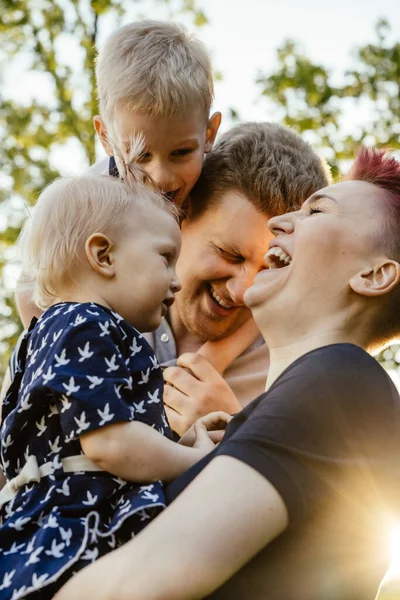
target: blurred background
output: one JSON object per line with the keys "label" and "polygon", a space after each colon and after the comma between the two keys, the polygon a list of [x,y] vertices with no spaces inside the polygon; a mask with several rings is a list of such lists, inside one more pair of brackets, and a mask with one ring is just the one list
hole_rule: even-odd
{"label": "blurred background", "polygon": [[[329,3],[315,0],[248,0],[234,3],[226,0],[0,0],[0,381],[5,370],[10,352],[21,330],[13,295],[19,271],[15,244],[21,225],[42,188],[56,176],[84,170],[103,154],[94,137],[92,118],[97,108],[93,69],[96,47],[116,28],[130,21],[142,18],[170,19],[183,23],[207,45],[213,60],[216,83],[214,109],[223,113],[222,132],[239,121],[268,120],[284,123],[303,135],[330,164],[334,178],[345,172],[360,143],[389,146],[400,153],[400,0],[338,0]],[[384,598],[400,598],[400,585],[396,580],[400,571],[400,535],[392,540],[394,561],[390,582],[386,587]],[[378,357],[400,387],[400,346],[392,346]]]}

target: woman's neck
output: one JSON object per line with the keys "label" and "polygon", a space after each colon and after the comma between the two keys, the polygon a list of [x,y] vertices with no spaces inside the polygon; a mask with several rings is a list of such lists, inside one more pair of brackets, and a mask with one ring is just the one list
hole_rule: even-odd
{"label": "woman's neck", "polygon": [[366,347],[366,339],[362,332],[347,331],[344,329],[331,329],[333,330],[317,331],[311,332],[296,340],[283,344],[269,344],[267,339],[270,353],[270,365],[265,389],[267,391],[283,372],[287,368],[297,359],[311,351],[327,345],[342,343],[351,343],[362,347]]}

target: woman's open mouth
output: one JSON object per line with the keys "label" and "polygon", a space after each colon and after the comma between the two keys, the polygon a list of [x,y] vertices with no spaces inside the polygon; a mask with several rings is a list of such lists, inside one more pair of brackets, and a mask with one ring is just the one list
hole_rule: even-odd
{"label": "woman's open mouth", "polygon": [[269,269],[277,269],[289,266],[292,260],[290,256],[278,246],[274,246],[269,249],[265,256],[265,260],[268,265]]}

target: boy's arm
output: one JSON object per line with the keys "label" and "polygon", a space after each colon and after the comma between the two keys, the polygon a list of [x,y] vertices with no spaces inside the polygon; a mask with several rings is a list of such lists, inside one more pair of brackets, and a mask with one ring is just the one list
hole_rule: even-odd
{"label": "boy's arm", "polygon": [[190,484],[184,492],[134,539],[81,571],[56,595],[55,600],[78,600],[95,597],[99,600],[194,600],[206,597],[230,578],[259,551],[286,529],[288,522],[288,515],[284,501],[268,480],[253,468],[230,456],[217,456]]}
{"label": "boy's arm", "polygon": [[195,448],[187,447],[173,442],[151,427],[141,422],[132,421],[117,423],[102,427],[86,434],[80,435],[80,443],[86,456],[104,470],[128,481],[148,483],[159,480],[170,481],[177,477],[215,447],[213,443],[206,435],[206,439],[200,432],[200,441]]}
{"label": "boy's arm", "polygon": [[253,318],[247,321],[237,330],[232,334],[225,338],[218,340],[205,342],[201,348],[196,352],[208,360],[217,372],[221,374],[226,370],[235,359],[239,356],[250,346],[251,346],[260,335],[260,332]]}

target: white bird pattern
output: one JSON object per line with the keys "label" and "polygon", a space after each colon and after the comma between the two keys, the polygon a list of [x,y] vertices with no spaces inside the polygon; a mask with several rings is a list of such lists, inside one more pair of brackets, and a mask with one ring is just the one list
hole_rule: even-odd
{"label": "white bird pattern", "polygon": [[104,407],[103,411],[99,409],[97,411],[101,419],[99,425],[102,426],[106,423],[112,420],[115,414],[110,412],[110,405],[108,402]]}
{"label": "white bird pattern", "polygon": [[[48,483],[40,496],[35,496],[38,483],[34,480],[1,509],[0,522],[9,519],[9,530],[19,536],[4,543],[0,533],[0,591],[7,589],[7,598],[17,600],[42,589],[66,570],[72,575],[74,559],[79,551],[81,560],[92,562],[104,553],[98,542],[101,536],[107,537],[106,546],[109,550],[119,547],[122,541],[136,533],[136,524],[141,529],[158,511],[148,511],[144,507],[163,503],[163,494],[160,482],[139,487],[118,477],[107,478],[108,484],[104,485],[104,479],[86,471],[74,472],[63,475],[61,458],[82,454],[78,437],[84,433],[117,422],[137,419],[160,431],[164,427],[169,430],[162,406],[162,387],[158,361],[144,338],[118,315],[96,305],[58,304],[59,316],[51,313],[29,331],[25,352],[36,361],[34,365],[20,356],[21,374],[20,392],[10,399],[8,395],[4,405],[5,415],[2,427],[2,466],[12,478],[35,455],[39,465],[50,463],[47,477]],[[73,521],[63,513],[62,507],[79,505],[82,517]],[[39,386],[46,386],[48,397],[42,402],[37,400]],[[30,513],[31,499],[35,498],[42,512]],[[23,445],[13,444],[21,430],[25,428]],[[17,433],[13,421],[13,409],[20,414]],[[121,538],[118,533],[126,521],[130,527]],[[102,514],[103,506],[107,506],[107,514]],[[80,547],[85,538],[87,547]],[[85,483],[77,485],[78,477]]]}
{"label": "white bird pattern", "polygon": [[90,376],[88,375],[86,376],[90,383],[89,389],[93,389],[97,386],[101,385],[103,383],[104,379],[96,376]]}
{"label": "white bird pattern", "polygon": [[60,355],[55,354],[54,358],[55,358],[57,364],[55,365],[56,369],[58,367],[65,366],[70,363],[70,359],[67,359],[66,354],[66,350],[64,347],[62,351],[60,354]]}
{"label": "white bird pattern", "polygon": [[82,362],[90,358],[94,355],[94,352],[90,350],[90,343],[88,340],[83,348],[78,347],[78,351],[80,355],[78,362]]}

